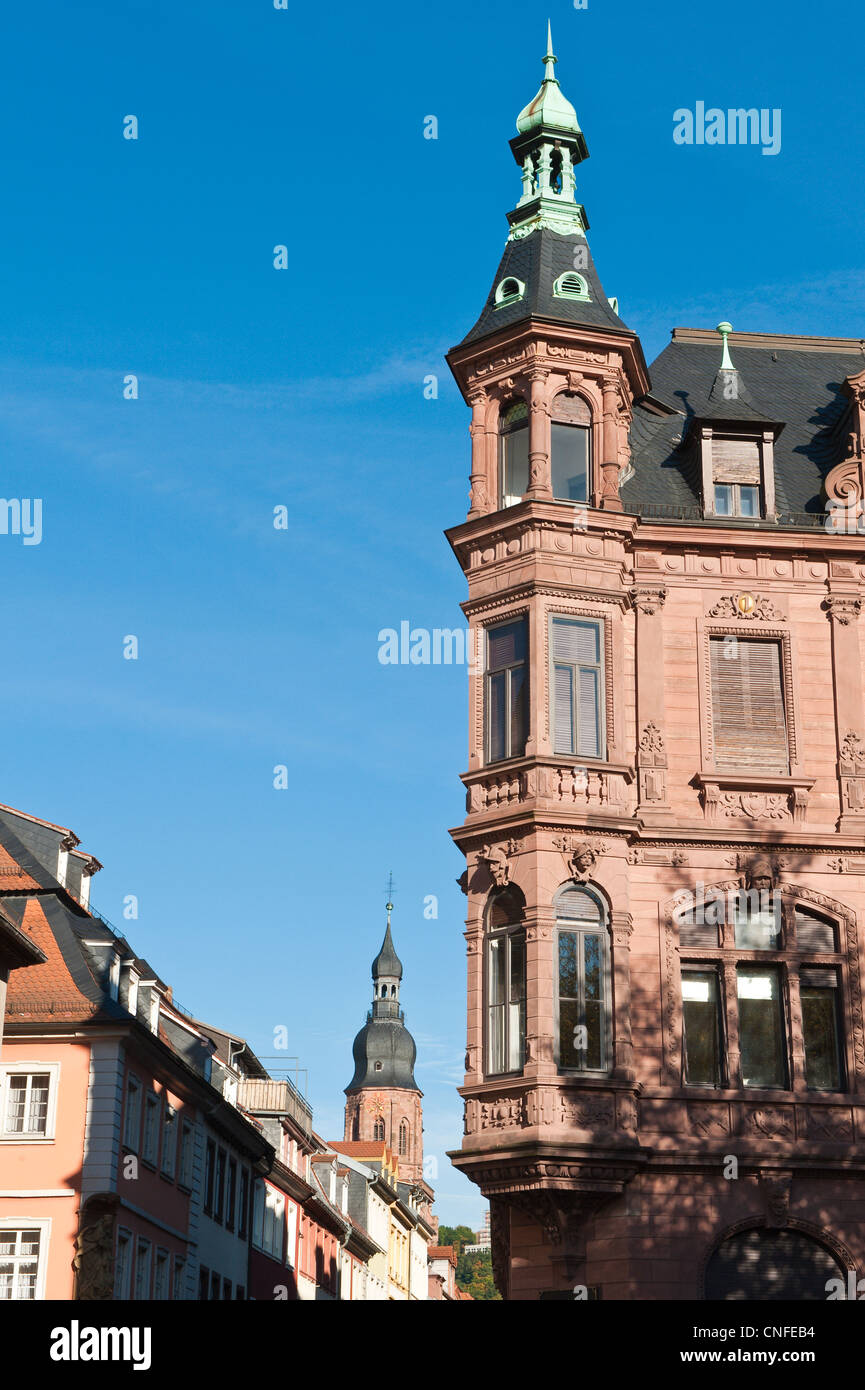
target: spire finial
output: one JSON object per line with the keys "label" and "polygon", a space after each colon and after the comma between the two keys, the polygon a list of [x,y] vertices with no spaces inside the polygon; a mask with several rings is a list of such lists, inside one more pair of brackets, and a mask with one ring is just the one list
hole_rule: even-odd
{"label": "spire finial", "polygon": [[393,900],[393,875],[391,870],[388,875],[387,898],[386,906],[387,918],[387,927],[390,928],[391,916],[394,907]]}
{"label": "spire finial", "polygon": [[553,51],[551,32],[551,23],[548,18],[548,27],[547,50],[543,60],[545,64],[545,81],[558,82],[555,76],[554,69],[557,59]]}
{"label": "spire finial", "polygon": [[733,330],[732,326],[728,321],[723,321],[717,325],[717,331],[721,334],[723,345],[722,359],[720,367],[722,371],[728,370],[731,371],[735,369],[730,356],[728,342],[728,336]]}

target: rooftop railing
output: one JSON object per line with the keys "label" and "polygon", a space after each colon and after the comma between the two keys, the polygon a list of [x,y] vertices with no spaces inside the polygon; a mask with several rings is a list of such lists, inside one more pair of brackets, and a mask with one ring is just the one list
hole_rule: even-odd
{"label": "rooftop railing", "polygon": [[309,1136],[312,1131],[312,1109],[289,1080],[247,1079],[237,1083],[237,1104],[255,1115],[289,1115]]}

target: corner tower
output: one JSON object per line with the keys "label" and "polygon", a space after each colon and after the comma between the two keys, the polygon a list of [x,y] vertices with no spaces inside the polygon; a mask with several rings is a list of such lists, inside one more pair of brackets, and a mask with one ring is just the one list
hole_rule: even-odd
{"label": "corner tower", "polygon": [[353,1050],[355,1070],[347,1092],[344,1140],[361,1142],[384,1140],[398,1158],[401,1180],[419,1184],[423,1181],[422,1095],[413,1076],[417,1045],[406,1027],[399,997],[404,968],[394,948],[391,930],[393,904],[387,905],[387,926],[382,946],[372,965],[373,1001],[365,1024],[354,1039]]}

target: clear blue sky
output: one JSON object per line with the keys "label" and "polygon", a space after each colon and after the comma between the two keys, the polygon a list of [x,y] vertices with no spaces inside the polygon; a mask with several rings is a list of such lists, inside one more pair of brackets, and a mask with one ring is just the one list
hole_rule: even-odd
{"label": "clear blue sky", "polygon": [[[182,1003],[272,1054],[273,1028],[284,1023],[306,1069],[320,1133],[340,1136],[352,1041],[370,1000],[369,966],[383,936],[386,871],[396,874],[395,940],[405,965],[404,1008],[418,1043],[428,1151],[438,1155],[441,1220],[478,1222],[484,1203],[443,1157],[460,1143],[465,977],[460,857],[446,833],[464,815],[465,673],[448,667],[382,667],[376,633],[385,626],[454,627],[465,583],[441,533],[466,515],[469,420],[441,357],[476,319],[498,261],[519,182],[507,144],[517,113],[538,89],[549,12],[563,89],[577,109],[592,154],[577,178],[603,283],[652,360],[675,324],[853,336],[863,334],[863,97],[842,56],[860,27],[857,7],[734,0],[720,8],[666,3],[453,3],[272,7],[272,0],[136,0],[72,5],[49,2],[6,12],[0,75],[0,453],[3,496],[43,498],[43,544],[0,535],[6,645],[0,705],[5,735],[0,800],[71,826],[106,867],[94,880],[94,902],[173,985]],[[705,105],[782,108],[782,152],[673,145],[673,110]],[[139,922],[122,923],[122,898],[140,896]],[[274,244],[289,246],[291,270],[272,269]],[[121,399],[125,374],[140,376],[140,399]],[[124,635],[139,636],[140,660],[122,660]],[[291,507],[289,530],[272,529],[273,506]],[[290,766],[290,790],[273,790],[272,768]],[[126,114],[140,118],[138,142],[121,138]],[[440,374],[439,399],[424,400],[423,377]],[[427,114],[439,118],[439,140],[421,138]],[[438,896],[438,920],[422,916],[427,894]]]}

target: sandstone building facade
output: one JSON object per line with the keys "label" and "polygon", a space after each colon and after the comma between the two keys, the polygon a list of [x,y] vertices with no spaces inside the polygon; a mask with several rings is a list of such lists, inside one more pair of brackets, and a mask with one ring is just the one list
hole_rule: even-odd
{"label": "sandstone building facade", "polygon": [[678,329],[653,365],[603,289],[586,240],[587,216],[575,199],[575,168],[589,153],[573,107],[562,94],[549,45],[543,84],[510,141],[523,185],[503,255],[478,322],[447,358],[471,414],[471,509],[447,537],[468,581],[467,622],[482,631],[483,669],[470,676],[466,818],[452,833],[466,857],[468,995],[464,1141],[452,1158],[490,1200],[496,1280],[505,1298],[819,1299],[865,1261],[865,1033],[862,1004],[865,909],[865,712],[861,613],[865,591],[860,521],[865,433],[865,357],[860,341]]}

